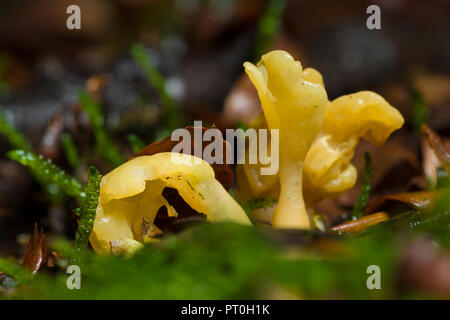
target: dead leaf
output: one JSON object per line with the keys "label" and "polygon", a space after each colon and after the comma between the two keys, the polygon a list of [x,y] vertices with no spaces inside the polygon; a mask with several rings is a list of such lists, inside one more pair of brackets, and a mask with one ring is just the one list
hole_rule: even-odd
{"label": "dead leaf", "polygon": [[389,215],[385,212],[379,212],[364,216],[355,220],[352,220],[338,225],[331,228],[331,230],[338,231],[342,231],[354,234],[360,233],[367,228],[385,221],[389,220]]}
{"label": "dead leaf", "polygon": [[[181,142],[177,141],[173,141],[170,135],[164,139],[160,141],[152,143],[144,148],[136,154],[136,157],[146,155],[152,155],[163,152],[171,152],[176,145]],[[230,189],[233,183],[233,172],[230,168],[230,165],[226,163],[225,158],[222,164],[210,163],[215,173],[215,177],[223,186],[226,190]],[[202,146],[199,146],[194,143],[194,127],[189,126],[185,128],[189,131],[191,138],[191,150],[190,154],[194,155],[198,153],[203,155],[203,149],[210,143],[202,143]],[[222,140],[224,158],[226,154],[231,152],[231,148],[229,144],[226,140]],[[218,130],[217,128],[213,127],[206,128],[201,126],[202,135],[206,132],[204,131],[211,129]]]}
{"label": "dead leaf", "polygon": [[54,116],[48,124],[43,135],[39,148],[39,154],[41,154],[45,157],[51,159],[54,161],[60,153],[60,141],[61,135],[64,129],[64,118],[62,114],[58,114]]}
{"label": "dead leaf", "polygon": [[388,220],[396,215],[413,210],[423,213],[429,213],[433,208],[435,202],[439,197],[442,191],[440,190],[434,190],[430,191],[424,191],[403,193],[381,196],[369,204],[365,211],[365,215],[358,219],[345,222],[330,228],[335,231],[343,231],[351,233],[359,233],[366,229],[366,228]]}
{"label": "dead leaf", "polygon": [[43,267],[54,267],[54,258],[52,252],[48,249],[47,242],[42,228],[39,233],[37,222],[34,226],[34,233],[30,236],[26,250],[25,255],[23,262],[24,267],[31,269],[33,274]]}
{"label": "dead leaf", "polygon": [[433,186],[436,186],[438,178],[438,174],[437,169],[442,166],[441,161],[437,158],[436,154],[428,142],[426,138],[423,138],[421,143],[422,149],[422,160],[423,158],[422,164],[424,175],[431,182]]}
{"label": "dead leaf", "polygon": [[426,138],[428,143],[433,150],[436,156],[440,161],[447,172],[450,176],[450,143],[440,138],[441,137],[424,123],[422,126],[422,131]]}
{"label": "dead leaf", "polygon": [[435,201],[439,196],[441,192],[440,190],[433,190],[429,191],[424,191],[404,193],[383,196],[379,198],[373,202],[366,208],[365,212],[366,214],[374,212],[382,211],[386,211],[391,215],[398,213],[404,212],[408,210],[412,209],[423,212],[430,212],[432,209]]}

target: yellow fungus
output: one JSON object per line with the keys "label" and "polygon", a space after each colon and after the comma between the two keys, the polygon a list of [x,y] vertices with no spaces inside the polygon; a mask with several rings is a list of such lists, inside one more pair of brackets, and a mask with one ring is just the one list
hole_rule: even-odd
{"label": "yellow fungus", "polygon": [[383,144],[392,132],[402,127],[404,120],[399,111],[393,107],[382,97],[374,92],[362,91],[339,97],[328,104],[321,132],[311,148],[305,160],[305,186],[310,200],[317,200],[338,194],[352,187],[356,183],[357,171],[351,162],[353,158],[355,149],[360,138],[364,139],[377,146]]}
{"label": "yellow fungus", "polygon": [[[238,194],[245,199],[269,195],[279,197],[279,204],[274,213],[272,222],[275,227],[279,226],[293,228],[309,228],[310,224],[306,222],[302,193],[306,202],[307,211],[311,212],[315,203],[323,198],[335,196],[353,186],[356,182],[357,174],[355,167],[351,164],[358,141],[362,138],[376,145],[381,145],[392,133],[403,125],[404,119],[400,113],[378,94],[368,91],[363,91],[340,97],[331,102],[327,100],[322,76],[316,69],[308,68],[302,71],[300,63],[295,61],[285,52],[275,51],[263,56],[257,67],[248,63],[244,64],[247,73],[257,89],[264,113],[250,122],[250,127],[257,129],[267,127],[280,129],[280,164],[278,174],[271,176],[262,176],[259,169],[264,166],[260,163],[239,165],[237,169]],[[288,217],[281,222],[279,211],[283,208],[289,208]],[[308,112],[298,106],[313,105],[314,109]],[[298,204],[286,207],[287,199]],[[297,220],[299,213],[303,217],[301,221]],[[310,103],[314,100],[322,103]]]}
{"label": "yellow fungus", "polygon": [[262,107],[269,129],[279,129],[279,148],[280,162],[279,166],[280,194],[272,223],[273,227],[306,229],[310,229],[310,220],[305,207],[302,190],[303,162],[310,147],[320,130],[328,101],[326,92],[323,86],[319,84],[317,74],[311,73],[311,77],[315,82],[311,82],[304,79],[300,62],[296,61],[287,52],[276,50],[263,56],[257,66],[248,62],[244,64],[245,70],[256,88],[261,101]]}
{"label": "yellow fungus", "polygon": [[214,172],[209,163],[190,155],[166,152],[148,156],[140,156],[125,163],[104,176],[101,180],[99,202],[92,232],[90,238],[91,243],[96,253],[108,254],[112,251],[121,251],[134,250],[139,247],[139,243],[144,243],[152,240],[160,231],[153,223],[159,209],[163,206],[167,208],[169,216],[177,216],[177,212],[162,195],[163,188],[169,187],[177,189],[180,195],[189,206],[198,212],[205,214],[207,219],[212,222],[229,221],[245,224],[250,224],[248,217],[242,209],[214,177]]}

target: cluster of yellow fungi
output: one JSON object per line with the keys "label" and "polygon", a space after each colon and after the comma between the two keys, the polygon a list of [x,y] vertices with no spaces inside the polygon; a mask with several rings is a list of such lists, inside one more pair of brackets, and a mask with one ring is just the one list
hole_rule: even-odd
{"label": "cluster of yellow fungi", "polygon": [[[285,51],[273,51],[263,56],[256,66],[248,62],[244,64],[245,70],[256,88],[262,105],[263,113],[251,122],[250,126],[256,128],[279,129],[279,169],[276,175],[260,175],[261,164],[245,164],[237,166],[238,193],[244,200],[269,195],[276,197],[278,201],[273,213],[272,226],[281,228],[311,229],[311,218],[307,211],[312,211],[314,203],[326,197],[335,196],[353,186],[357,177],[356,169],[351,163],[357,143],[361,137],[376,145],[382,144],[393,131],[401,127],[404,121],[400,113],[379,95],[368,90],[340,97],[329,102],[321,74],[313,68],[302,69],[301,64]],[[180,195],[191,208],[206,215],[208,221],[228,221],[246,224],[250,222],[245,212],[214,177],[214,171],[208,163],[202,160],[193,161],[194,156],[167,152],[148,156],[139,156],[127,162],[103,177],[101,181],[99,203],[90,242],[96,252],[106,254],[118,251],[130,252],[150,241],[160,232],[153,222],[160,207],[165,206],[169,216],[177,217],[177,212],[162,195],[163,188],[168,187],[177,189]]]}
{"label": "cluster of yellow fungi", "polygon": [[317,70],[310,68],[302,69],[301,64],[285,51],[272,51],[262,57],[257,66],[247,62],[244,66],[260,97],[263,113],[249,125],[255,128],[279,129],[280,149],[280,165],[278,174],[271,176],[260,176],[260,164],[244,164],[237,168],[238,188],[243,199],[270,195],[278,198],[278,204],[273,212],[272,223],[273,227],[311,229],[311,216],[307,213],[312,211],[316,202],[322,199],[335,196],[352,187],[356,183],[357,171],[351,162],[359,139],[362,138],[378,146],[385,142],[392,132],[401,127],[404,122],[403,116],[382,97],[374,92],[364,91],[342,96],[329,103],[321,74]]}

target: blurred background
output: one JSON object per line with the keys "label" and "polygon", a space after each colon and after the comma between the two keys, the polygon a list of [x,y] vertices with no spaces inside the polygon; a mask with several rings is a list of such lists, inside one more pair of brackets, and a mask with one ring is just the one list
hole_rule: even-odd
{"label": "blurred background", "polygon": [[[376,170],[373,182],[375,193],[383,194],[424,188],[423,169],[421,164],[420,137],[414,130],[414,97],[410,90],[420,92],[426,105],[429,125],[440,134],[450,134],[450,65],[449,18],[450,0],[348,0],[344,1],[222,0],[2,0],[0,4],[0,101],[7,117],[30,138],[36,151],[70,171],[70,165],[61,146],[61,136],[70,134],[86,163],[95,163],[104,174],[111,168],[94,154],[89,157],[94,139],[88,117],[79,107],[78,96],[80,89],[85,89],[101,103],[108,131],[122,153],[131,158],[133,151],[127,140],[132,133],[147,143],[157,140],[165,126],[163,101],[157,87],[148,81],[145,73],[130,53],[133,43],[141,43],[161,76],[164,89],[177,107],[179,125],[192,125],[193,119],[224,129],[244,125],[261,111],[255,90],[243,72],[242,63],[247,60],[256,62],[263,53],[273,49],[283,49],[289,52],[306,67],[314,67],[322,73],[330,101],[340,95],[362,90],[374,90],[402,112],[407,121],[406,126],[379,150],[363,142],[358,148],[355,163],[360,170],[363,166],[362,156],[365,151],[371,152]],[[18,255],[17,248],[22,233],[30,232],[35,221],[53,233],[73,235],[71,212],[75,204],[68,201],[48,202],[26,169],[3,156],[11,147],[5,138],[0,138],[0,253]],[[353,206],[359,191],[358,186],[334,200],[320,204],[320,209],[336,221]],[[66,8],[73,3],[81,8],[81,30],[67,30],[66,25]],[[368,30],[366,9],[373,3],[381,8],[381,30]],[[77,176],[84,182],[86,170],[78,170]]]}

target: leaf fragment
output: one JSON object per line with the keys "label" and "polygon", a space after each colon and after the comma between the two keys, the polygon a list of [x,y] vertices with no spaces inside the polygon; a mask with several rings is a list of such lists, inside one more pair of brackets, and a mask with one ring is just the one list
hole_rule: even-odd
{"label": "leaf fragment", "polygon": [[38,270],[44,267],[54,267],[54,259],[53,255],[49,249],[47,243],[43,228],[39,231],[37,223],[34,226],[34,233],[30,237],[27,246],[23,262],[23,266],[28,269],[32,270],[32,274],[38,273]]}
{"label": "leaf fragment", "polygon": [[442,191],[440,190],[431,190],[429,191],[422,191],[403,193],[396,194],[383,196],[376,201],[369,205],[365,212],[368,213],[382,211],[386,211],[391,215],[404,212],[412,209],[421,212],[430,212],[433,208],[436,201],[439,197]]}
{"label": "leaf fragment", "polygon": [[359,218],[355,220],[351,220],[333,227],[331,229],[335,231],[342,231],[354,234],[360,233],[364,230],[369,227],[385,221],[389,220],[389,215],[384,212],[379,212],[373,214],[367,215]]}
{"label": "leaf fragment", "polygon": [[434,151],[437,157],[441,162],[446,171],[450,176],[450,144],[444,142],[438,134],[425,124],[421,126],[422,132],[425,136],[429,144]]}

